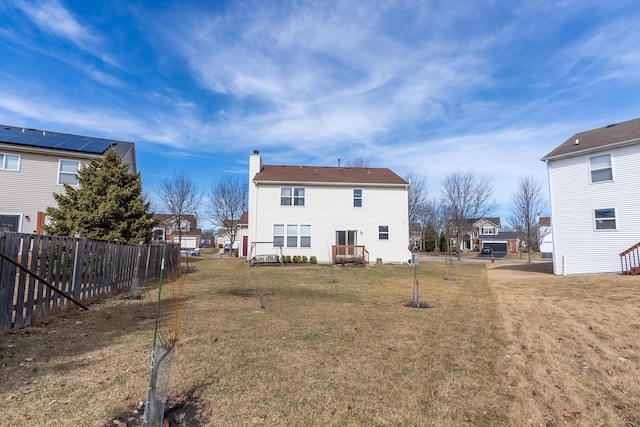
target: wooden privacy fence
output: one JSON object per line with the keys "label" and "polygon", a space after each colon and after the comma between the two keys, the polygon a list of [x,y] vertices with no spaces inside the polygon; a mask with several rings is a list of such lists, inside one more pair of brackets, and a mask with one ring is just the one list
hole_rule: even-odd
{"label": "wooden privacy fence", "polygon": [[[163,251],[165,258],[165,272],[169,273],[177,270],[179,266],[179,247],[172,244],[139,245],[61,236],[49,236],[8,232],[0,232],[0,333],[16,328],[30,325],[34,317],[40,317],[72,306],[77,303],[86,304],[105,296],[158,279],[161,271]],[[62,292],[55,292],[52,287]]]}

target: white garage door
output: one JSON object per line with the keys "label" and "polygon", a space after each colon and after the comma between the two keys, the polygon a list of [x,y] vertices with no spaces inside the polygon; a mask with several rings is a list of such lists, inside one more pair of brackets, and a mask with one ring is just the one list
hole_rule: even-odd
{"label": "white garage door", "polygon": [[[196,244],[196,237],[188,236],[183,236],[181,242],[180,247],[183,248],[191,248],[195,249],[197,247]],[[174,243],[177,243],[179,238],[178,237],[174,237]]]}

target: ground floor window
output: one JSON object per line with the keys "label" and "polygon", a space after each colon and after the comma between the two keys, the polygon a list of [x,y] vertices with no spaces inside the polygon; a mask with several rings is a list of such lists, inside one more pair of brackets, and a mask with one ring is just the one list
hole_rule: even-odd
{"label": "ground floor window", "polygon": [[596,230],[616,230],[616,213],[615,208],[603,208],[601,209],[595,209],[594,212],[595,226]]}
{"label": "ground floor window", "polygon": [[287,247],[297,247],[298,245],[298,226],[296,225],[287,225]]}
{"label": "ground floor window", "polygon": [[301,225],[300,228],[300,247],[311,247],[311,225]]}
{"label": "ground floor window", "polygon": [[305,225],[289,224],[285,226],[284,224],[274,224],[273,241],[274,246],[285,246],[285,239],[286,241],[286,247],[311,247],[311,225]]}
{"label": "ground floor window", "polygon": [[4,214],[0,214],[0,231],[6,230],[13,232],[20,232],[20,222],[21,216],[19,215]]}
{"label": "ground floor window", "polygon": [[276,247],[280,247],[284,246],[284,225],[282,224],[276,224],[275,226],[274,224],[273,239],[273,245]]}

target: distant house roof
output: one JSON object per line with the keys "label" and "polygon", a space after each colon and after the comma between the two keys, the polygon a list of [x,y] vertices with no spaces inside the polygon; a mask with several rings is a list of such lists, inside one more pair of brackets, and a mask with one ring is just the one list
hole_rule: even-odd
{"label": "distant house roof", "polygon": [[474,225],[479,222],[484,220],[485,221],[489,222],[494,225],[498,227],[501,227],[501,219],[498,217],[483,217],[479,218],[471,218],[467,220],[469,224]]}
{"label": "distant house roof", "polygon": [[[170,220],[173,220],[176,216],[177,215],[169,214],[160,214],[154,213],[153,218],[158,220],[160,224],[162,224],[168,222],[175,222]],[[194,225],[194,229],[197,225],[197,217],[194,215],[181,215],[182,219],[188,221],[189,223]]]}
{"label": "distant house roof", "polygon": [[485,235],[479,236],[479,240],[481,240],[484,242],[498,241],[511,240],[516,240],[519,238],[519,234],[516,232],[500,232],[496,235]]}
{"label": "distant house roof", "polygon": [[550,226],[551,224],[551,218],[549,217],[539,217],[538,220],[538,225],[541,226]]}
{"label": "distant house roof", "polygon": [[614,147],[640,143],[640,118],[635,119],[575,134],[570,138],[541,159],[544,161],[574,156]]}
{"label": "distant house roof", "polygon": [[134,143],[121,141],[62,133],[28,128],[24,128],[4,125],[0,125],[0,143],[10,144],[18,146],[25,146],[42,149],[47,149],[60,150],[97,155],[102,155],[110,146],[114,149],[120,157],[125,157],[133,147]]}
{"label": "distant house roof", "polygon": [[299,183],[320,184],[324,183],[341,184],[357,184],[405,186],[410,184],[388,168],[361,168],[339,167],[303,166],[289,166],[263,165],[261,171],[256,174],[252,181],[259,183]]}
{"label": "distant house roof", "polygon": [[248,213],[247,211],[243,212],[243,213],[238,221],[239,226],[248,225]]}

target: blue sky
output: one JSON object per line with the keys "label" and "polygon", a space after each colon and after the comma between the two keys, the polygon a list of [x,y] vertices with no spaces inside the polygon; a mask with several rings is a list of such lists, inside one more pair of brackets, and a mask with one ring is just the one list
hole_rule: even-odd
{"label": "blue sky", "polygon": [[504,216],[519,176],[533,173],[547,190],[545,165],[539,159],[575,133],[640,116],[640,7],[636,1],[565,0],[518,2],[507,0],[417,1],[157,1],[140,0],[99,2],[51,0],[37,1],[0,1],[0,123],[136,142],[137,160],[145,191],[152,194],[171,172],[184,170],[204,189],[225,174],[248,174],[248,156],[258,148],[266,164],[336,165],[338,159],[366,158],[373,167],[388,167],[401,175],[412,173],[427,177],[432,198],[439,196],[442,177],[455,170],[471,170],[492,180]]}

